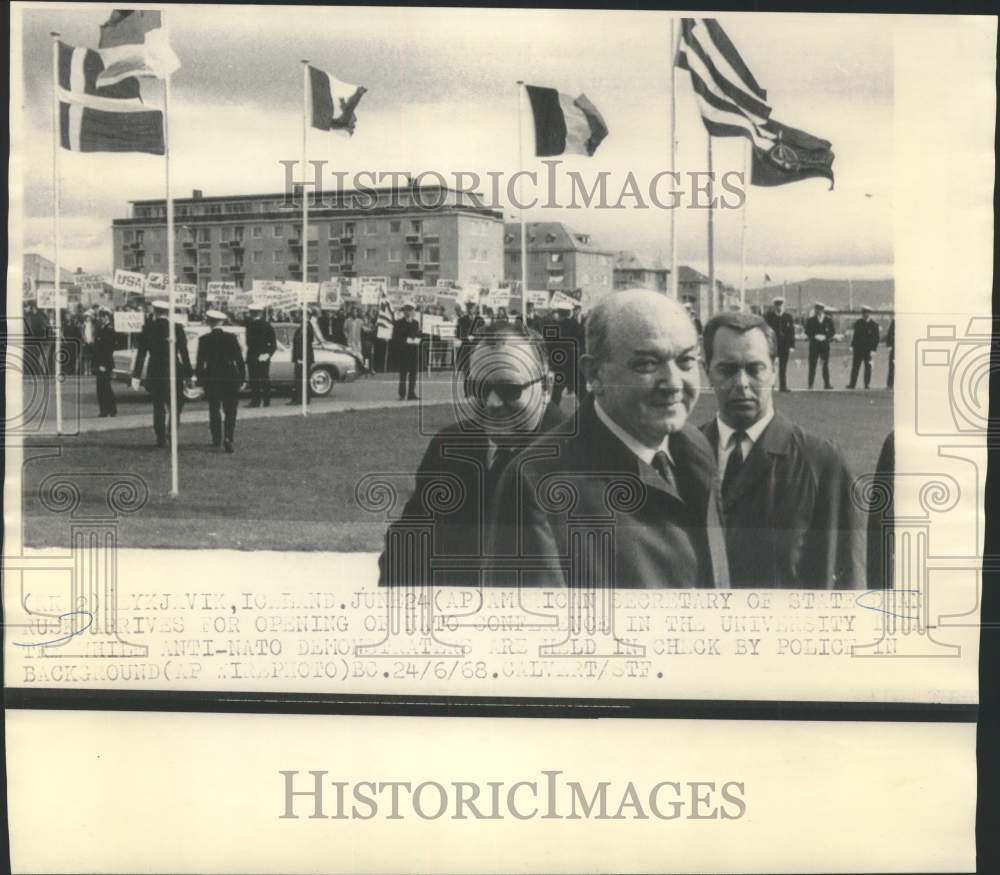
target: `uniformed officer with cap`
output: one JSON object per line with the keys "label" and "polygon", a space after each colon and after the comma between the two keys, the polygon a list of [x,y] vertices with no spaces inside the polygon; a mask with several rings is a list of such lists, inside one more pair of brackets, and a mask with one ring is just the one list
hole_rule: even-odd
{"label": "uniformed officer with cap", "polygon": [[253,408],[270,405],[270,367],[271,359],[277,348],[275,330],[263,317],[263,310],[258,304],[249,308],[250,318],[246,325],[247,367],[251,393],[251,401],[248,406]]}
{"label": "uniformed officer with cap", "polygon": [[398,392],[400,401],[409,400],[418,400],[415,389],[419,358],[421,335],[420,323],[415,319],[415,309],[412,301],[406,301],[403,306],[404,317],[395,322],[392,338],[399,370]]}
{"label": "uniformed officer with cap", "polygon": [[113,313],[106,307],[101,307],[98,311],[98,323],[94,332],[93,349],[93,367],[96,380],[96,389],[100,418],[113,417],[117,414],[116,400],[112,387],[112,379],[114,363],[115,334],[113,326]]}
{"label": "uniformed officer with cap", "polygon": [[773,298],[772,307],[767,313],[764,318],[775,334],[777,341],[777,347],[779,367],[779,390],[783,392],[789,391],[787,384],[787,366],[791,351],[795,345],[795,329],[794,320],[790,313],[784,310],[785,300],[782,296]]}
{"label": "uniformed officer with cap", "polygon": [[852,365],[848,389],[855,389],[859,372],[863,363],[864,367],[864,388],[869,390],[871,381],[872,369],[871,357],[877,349],[880,337],[879,326],[871,317],[872,308],[864,304],[861,308],[862,317],[854,322],[851,344],[852,352]]}
{"label": "uniformed officer with cap", "polygon": [[814,306],[814,314],[806,321],[805,332],[809,340],[809,353],[808,386],[811,390],[814,384],[817,362],[822,361],[822,373],[825,389],[832,389],[829,370],[830,343],[835,332],[835,328],[832,318],[825,313],[826,308],[824,303],[816,302]]}
{"label": "uniformed officer with cap", "polygon": [[[196,366],[196,372],[199,382],[204,388],[209,407],[209,420],[212,444],[217,447],[222,443],[227,453],[232,453],[237,413],[239,390],[246,378],[246,368],[238,340],[235,334],[223,330],[222,325],[226,320],[226,315],[219,310],[208,310],[205,316],[211,330],[199,338]],[[224,433],[220,407],[225,416]]]}
{"label": "uniformed officer with cap", "polygon": [[[170,358],[169,339],[170,335],[169,306],[167,301],[157,300],[151,303],[154,311],[153,318],[147,321],[139,337],[136,358],[132,376],[133,387],[138,389],[143,373],[143,368],[148,356],[148,364],[143,382],[153,401],[153,423],[157,446],[166,447],[167,413],[170,401]],[[183,389],[184,383],[192,374],[185,333],[181,324],[175,324],[177,420],[179,426],[184,398]]]}

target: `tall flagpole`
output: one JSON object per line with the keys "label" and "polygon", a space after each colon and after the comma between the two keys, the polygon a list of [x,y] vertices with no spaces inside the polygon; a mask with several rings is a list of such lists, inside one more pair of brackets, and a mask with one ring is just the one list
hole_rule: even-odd
{"label": "tall flagpole", "polygon": [[748,138],[743,152],[744,164],[743,178],[744,182],[744,200],[741,212],[740,261],[740,311],[746,311],[746,245],[747,229],[748,187],[747,180],[750,166],[749,153],[751,146],[750,140]]}
{"label": "tall flagpole", "polygon": [[[670,73],[671,82],[670,93],[671,97],[670,108],[670,163],[671,179],[676,180],[676,163],[677,147],[676,124],[676,58],[677,54],[676,33],[676,20],[672,16],[670,39],[671,44]],[[676,239],[677,212],[676,207],[670,211],[670,291],[672,299],[678,299],[678,284]]]}
{"label": "tall flagpole", "polygon": [[308,59],[302,59],[303,77],[303,115],[302,138],[302,179],[301,190],[303,202],[303,212],[301,252],[302,299],[300,299],[301,311],[301,329],[302,333],[300,353],[302,358],[301,404],[303,417],[307,416],[308,366],[311,350],[308,340],[308,317],[305,297],[308,278],[308,196],[306,189],[305,179],[307,164],[307,142],[309,103],[309,84]]}
{"label": "tall flagpole", "polygon": [[54,226],[54,264],[53,293],[56,345],[54,359],[55,369],[56,432],[61,435],[63,430],[62,411],[62,370],[61,355],[62,351],[60,237],[60,180],[59,157],[61,142],[59,94],[59,32],[51,32],[53,43],[53,204]]}
{"label": "tall flagpole", "polygon": [[716,303],[714,248],[714,209],[712,202],[714,197],[712,137],[709,133],[708,138],[707,159],[709,204],[707,212],[707,248],[709,283],[709,316],[715,315]]}
{"label": "tall flagpole", "polygon": [[177,368],[175,294],[174,275],[175,269],[174,206],[171,187],[170,171],[169,101],[171,89],[171,74],[164,76],[164,110],[163,114],[165,153],[165,174],[167,222],[167,281],[169,316],[169,379],[170,423],[171,483],[170,496],[179,495],[179,464],[178,460],[179,426],[177,388]]}
{"label": "tall flagpole", "polygon": [[518,193],[520,202],[519,207],[521,231],[521,264],[522,306],[526,308],[527,304],[527,249],[526,245],[527,237],[524,210],[523,185],[523,176],[524,166],[522,104],[523,106],[524,83],[522,79],[517,81],[518,104],[517,109],[518,127],[519,168],[521,172],[519,178]]}

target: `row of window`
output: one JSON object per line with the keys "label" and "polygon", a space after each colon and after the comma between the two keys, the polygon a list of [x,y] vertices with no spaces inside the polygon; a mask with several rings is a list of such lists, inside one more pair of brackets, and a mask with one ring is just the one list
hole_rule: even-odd
{"label": "row of window", "polygon": [[[195,216],[237,215],[301,210],[301,203],[293,204],[283,199],[273,200],[221,202],[211,202],[192,204],[177,204],[174,211],[178,217]],[[430,203],[439,203],[426,196],[422,201],[404,193],[396,193],[395,198],[389,195],[379,195],[374,206],[389,207],[408,207],[417,206],[425,209]],[[364,210],[373,208],[370,195],[353,196],[349,195],[337,201],[338,208]],[[133,217],[138,218],[163,218],[166,214],[166,205],[136,205],[133,209]],[[334,195],[330,193],[324,196],[327,203],[331,203]]]}
{"label": "row of window", "polygon": [[[328,228],[328,238],[333,239],[343,237],[354,237],[360,225],[360,233],[370,237],[379,234],[384,225],[376,220],[366,220],[362,222],[329,223]],[[258,225],[250,226],[250,238],[260,239],[266,236],[280,239],[286,237],[290,228],[292,237],[301,235],[301,225],[274,224],[270,226]],[[126,229],[123,233],[123,244],[144,243],[147,238],[152,241],[163,241],[163,229]],[[405,223],[401,220],[392,220],[387,223],[389,233],[423,234],[425,226],[422,220],[409,220]],[[177,231],[177,237],[182,240],[193,240],[206,243],[211,242],[211,227],[200,227],[198,228],[182,228]],[[222,241],[243,240],[245,231],[244,227],[223,226],[220,231]],[[309,240],[318,240],[319,225],[309,225]]]}

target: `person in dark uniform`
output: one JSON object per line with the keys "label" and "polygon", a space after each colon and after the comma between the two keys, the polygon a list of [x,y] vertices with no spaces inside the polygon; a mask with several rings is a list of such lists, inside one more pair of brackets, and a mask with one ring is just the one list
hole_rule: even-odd
{"label": "person in dark uniform", "polygon": [[250,307],[250,320],[246,323],[246,334],[247,356],[246,362],[251,392],[251,401],[247,406],[253,408],[270,406],[270,380],[269,376],[271,359],[276,349],[276,337],[273,327],[263,317],[263,310],[259,307]]}
{"label": "person in dark uniform", "polygon": [[[292,388],[292,396],[288,405],[301,404],[301,396],[303,372],[302,332],[300,316],[296,316],[295,320],[298,326],[293,336],[292,345],[292,358],[294,365],[294,380]],[[308,318],[307,324],[306,362],[307,372],[311,369],[314,358],[314,345],[317,335],[316,318]]]}
{"label": "person in dark uniform", "polygon": [[413,302],[406,302],[403,307],[404,317],[395,323],[392,340],[399,369],[399,382],[398,386],[399,400],[419,400],[415,392],[416,377],[419,364],[419,357],[421,334],[420,326],[415,317]]}
{"label": "person in dark uniform", "polygon": [[[166,447],[167,417],[170,401],[170,349],[169,338],[170,334],[169,305],[166,301],[153,301],[154,318],[147,322],[139,336],[136,360],[132,376],[133,386],[137,389],[143,373],[143,367],[148,356],[148,363],[144,384],[153,401],[153,425],[158,447]],[[175,324],[177,421],[179,426],[184,399],[183,390],[184,382],[190,378],[192,372],[184,330],[180,324]]]}
{"label": "person in dark uniform", "polygon": [[885,344],[888,350],[888,368],[886,385],[888,389],[892,389],[894,385],[894,353],[895,341],[894,337],[895,331],[895,322],[893,318],[890,322],[885,341]]}
{"label": "person in dark uniform", "polygon": [[872,371],[871,357],[876,351],[879,341],[879,328],[877,323],[871,319],[871,308],[867,306],[861,306],[862,317],[855,321],[851,343],[852,353],[852,367],[848,389],[855,389],[860,368],[864,364],[864,388],[869,390]]}
{"label": "person in dark uniform", "polygon": [[808,385],[809,389],[813,388],[818,360],[822,362],[822,373],[825,389],[832,389],[829,372],[830,343],[835,330],[832,318],[825,313],[825,304],[818,302],[814,305],[814,314],[806,321],[805,332],[809,340],[809,354]]}
{"label": "person in dark uniform", "polygon": [[100,418],[117,416],[116,399],[112,388],[113,358],[115,346],[115,334],[110,310],[101,307],[98,316],[98,324],[94,334],[92,354],[93,367],[96,378],[96,389]]}
{"label": "person in dark uniform", "polygon": [[779,390],[784,393],[789,391],[787,384],[787,366],[791,351],[795,345],[795,327],[793,317],[784,310],[785,299],[781,297],[775,297],[772,308],[765,316],[766,323],[770,326],[776,337],[779,368]]}
{"label": "person in dark uniform", "polygon": [[[211,330],[199,338],[195,370],[199,382],[204,388],[209,407],[209,423],[213,447],[223,445],[226,453],[232,453],[237,413],[239,390],[246,378],[245,364],[237,336],[223,330],[222,325],[227,316],[219,310],[209,310],[206,314],[206,320]],[[224,433],[220,405],[224,416]]]}

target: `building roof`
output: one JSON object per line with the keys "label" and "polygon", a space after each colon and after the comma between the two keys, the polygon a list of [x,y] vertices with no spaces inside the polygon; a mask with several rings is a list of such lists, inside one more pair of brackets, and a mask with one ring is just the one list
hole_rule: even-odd
{"label": "building roof", "polygon": [[709,281],[708,277],[702,274],[698,271],[685,265],[678,266],[678,283],[702,283],[707,284]]}
{"label": "building roof", "polygon": [[[612,251],[593,244],[589,234],[579,232],[562,223],[556,222],[528,222],[527,227],[527,246],[533,251],[573,251],[606,255],[614,255]],[[519,249],[521,238],[521,223],[508,221],[505,225],[505,249],[515,251]]]}
{"label": "building roof", "polygon": [[664,272],[669,273],[669,268],[662,263],[659,259],[636,251],[624,250],[616,253],[614,268],[618,270],[634,270],[654,272]]}
{"label": "building roof", "polygon": [[[37,282],[53,282],[55,264],[51,260],[37,253],[25,253],[24,258],[24,276],[33,278]],[[64,268],[60,268],[61,277],[60,282],[64,284],[73,284],[75,280],[73,272]]]}

